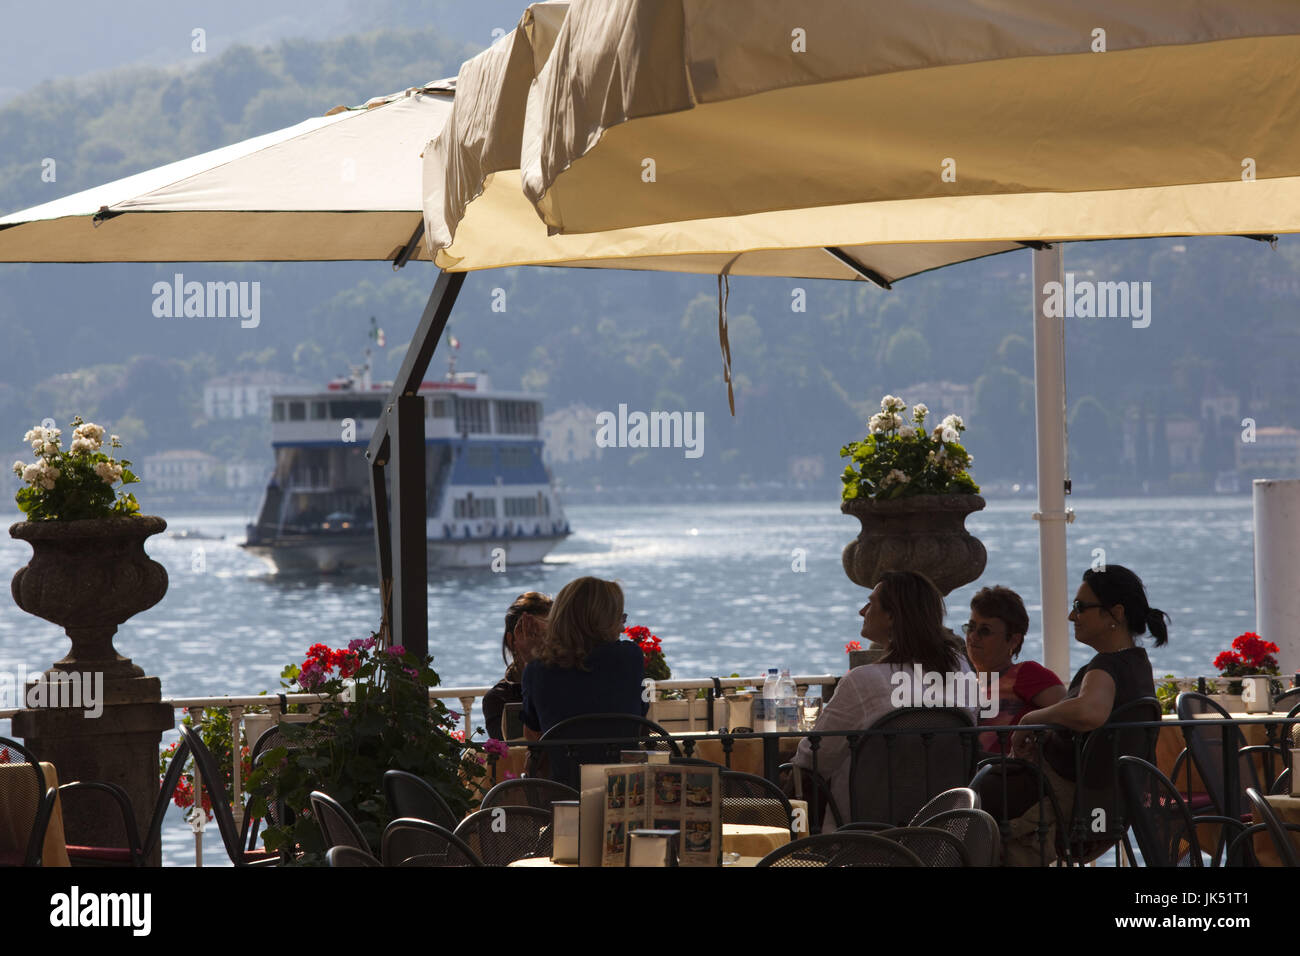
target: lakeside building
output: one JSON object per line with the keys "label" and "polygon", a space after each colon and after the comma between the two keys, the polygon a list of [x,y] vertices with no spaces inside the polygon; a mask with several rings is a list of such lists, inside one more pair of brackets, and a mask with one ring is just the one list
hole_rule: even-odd
{"label": "lakeside building", "polygon": [[204,385],[203,405],[205,417],[211,420],[220,419],[237,419],[247,417],[268,418],[270,413],[272,396],[276,391],[299,390],[310,387],[307,383],[286,374],[272,371],[257,371],[220,376],[209,380]]}
{"label": "lakeside building", "polygon": [[1255,442],[1239,441],[1236,447],[1236,461],[1238,471],[1248,477],[1292,478],[1300,476],[1300,430],[1283,426],[1268,426],[1255,429]]}
{"label": "lakeside building", "polygon": [[178,449],[147,456],[143,460],[143,478],[153,490],[161,492],[195,492],[213,477],[220,463],[216,457],[196,449]]}
{"label": "lakeside building", "polygon": [[598,411],[584,404],[573,404],[545,415],[541,423],[541,433],[544,444],[544,454],[546,464],[599,460],[602,456],[602,450],[596,443]]}

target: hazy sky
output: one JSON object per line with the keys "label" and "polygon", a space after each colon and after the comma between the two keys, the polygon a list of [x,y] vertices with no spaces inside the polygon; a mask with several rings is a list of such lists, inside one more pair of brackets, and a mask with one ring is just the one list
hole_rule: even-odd
{"label": "hazy sky", "polygon": [[[55,6],[0,0],[0,104],[47,80],[80,77],[124,66],[181,66],[195,64],[237,43],[264,46],[292,37],[320,38],[387,28],[438,27],[451,37],[483,47],[491,42],[493,29],[511,29],[527,4],[521,0],[251,0],[62,0]],[[195,53],[193,31],[202,28],[207,53]]]}

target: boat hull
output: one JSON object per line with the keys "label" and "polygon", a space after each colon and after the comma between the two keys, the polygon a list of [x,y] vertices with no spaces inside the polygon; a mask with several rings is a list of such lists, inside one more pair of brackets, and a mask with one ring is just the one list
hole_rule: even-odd
{"label": "boat hull", "polygon": [[[278,573],[342,573],[361,570],[374,571],[376,567],[375,539],[372,533],[362,535],[316,536],[289,536],[261,543],[242,545],[247,551],[258,556]],[[539,563],[564,539],[565,535],[503,538],[481,538],[428,541],[428,569],[508,568]]]}

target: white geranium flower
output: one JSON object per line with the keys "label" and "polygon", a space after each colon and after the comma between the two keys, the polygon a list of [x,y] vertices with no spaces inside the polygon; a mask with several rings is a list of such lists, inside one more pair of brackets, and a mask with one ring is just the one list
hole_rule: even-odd
{"label": "white geranium flower", "polygon": [[61,430],[57,428],[42,428],[43,437],[46,442],[55,442],[61,437]]}
{"label": "white geranium flower", "polygon": [[25,463],[21,461],[15,461],[13,465],[13,471],[17,476],[21,477],[25,468]]}
{"label": "white geranium flower", "polygon": [[114,434],[110,436],[110,443],[116,448],[120,443],[120,439],[118,435]]}
{"label": "white geranium flower", "polygon": [[94,467],[95,472],[106,484],[113,485],[120,477],[121,468],[109,462],[97,462]]}
{"label": "white geranium flower", "polygon": [[913,415],[914,419],[918,424],[924,421],[925,417],[929,414],[929,410],[927,406],[922,403],[918,403],[913,408]]}
{"label": "white geranium flower", "polygon": [[957,431],[964,429],[964,422],[960,417],[954,414],[950,414],[944,418],[941,424],[946,429],[951,429]]}
{"label": "white geranium flower", "polygon": [[80,437],[87,438],[97,442],[101,441],[105,432],[103,427],[93,423],[84,423],[75,430],[75,436]]}
{"label": "white geranium flower", "polygon": [[886,394],[881,401],[881,412],[888,412],[892,411],[893,405],[897,400],[894,396]]}
{"label": "white geranium flower", "polygon": [[36,428],[28,430],[23,439],[24,441],[29,443],[39,439],[43,440],[43,434]]}
{"label": "white geranium flower", "polygon": [[909,480],[908,476],[902,471],[898,469],[894,469],[889,472],[888,476],[891,480],[892,483],[904,484],[908,482]]}
{"label": "white geranium flower", "polygon": [[958,431],[956,429],[949,427],[944,427],[942,433],[942,441],[946,442],[957,442],[960,436]]}
{"label": "white geranium flower", "polygon": [[21,477],[26,483],[35,484],[40,480],[41,472],[40,464],[28,464],[24,465]]}
{"label": "white geranium flower", "polygon": [[899,430],[900,437],[906,439],[914,438],[916,435],[916,429],[910,426],[904,425]]}
{"label": "white geranium flower", "polygon": [[99,443],[87,437],[76,437],[71,446],[71,454],[92,453],[99,449]]}
{"label": "white geranium flower", "polygon": [[869,431],[873,434],[879,434],[885,431],[884,419],[882,414],[877,414],[872,416],[868,423]]}
{"label": "white geranium flower", "polygon": [[58,448],[56,444],[46,441],[43,445],[41,451],[42,455],[46,457],[51,457],[57,454]]}

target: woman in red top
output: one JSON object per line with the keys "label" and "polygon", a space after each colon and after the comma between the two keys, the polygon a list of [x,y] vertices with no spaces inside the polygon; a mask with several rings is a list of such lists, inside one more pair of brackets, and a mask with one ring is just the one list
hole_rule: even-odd
{"label": "woman in red top", "polygon": [[[980,725],[1007,726],[1018,724],[1025,713],[1057,703],[1065,697],[1066,691],[1060,679],[1051,671],[1034,661],[1012,663],[1022,648],[1029,621],[1022,599],[1010,588],[996,586],[981,589],[971,599],[971,619],[964,627],[968,658],[976,672],[998,674],[998,713],[992,717],[981,716]],[[1006,753],[1010,748],[1010,734],[990,732],[980,734],[980,746],[985,752]]]}

